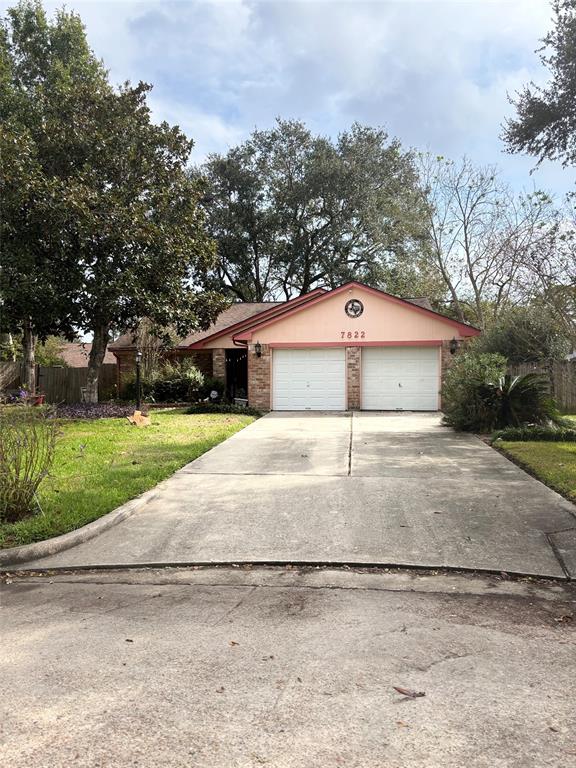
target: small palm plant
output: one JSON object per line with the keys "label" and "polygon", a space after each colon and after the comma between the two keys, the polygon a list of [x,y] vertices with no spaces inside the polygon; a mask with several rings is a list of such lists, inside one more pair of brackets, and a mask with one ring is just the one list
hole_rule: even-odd
{"label": "small palm plant", "polygon": [[540,424],[556,420],[560,416],[553,399],[550,395],[548,382],[545,376],[533,372],[522,376],[516,376],[506,375],[499,380],[499,387],[501,404],[500,413],[500,419],[507,426],[518,426],[528,423],[536,423]]}
{"label": "small palm plant", "polygon": [[14,522],[29,516],[38,510],[36,495],[38,488],[49,472],[53,462],[56,444],[59,432],[58,424],[47,409],[22,406],[0,407],[0,522]]}
{"label": "small palm plant", "polygon": [[508,374],[500,377],[495,383],[486,384],[481,386],[478,393],[479,399],[482,404],[485,423],[483,427],[487,430],[500,429],[511,426],[520,426],[528,424],[544,424],[558,421],[561,417],[549,392],[549,385],[546,377],[540,374],[530,373],[522,376],[513,376]]}

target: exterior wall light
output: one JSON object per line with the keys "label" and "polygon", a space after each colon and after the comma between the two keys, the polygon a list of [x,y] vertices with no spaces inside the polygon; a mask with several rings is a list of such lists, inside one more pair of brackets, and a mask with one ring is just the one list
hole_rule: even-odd
{"label": "exterior wall light", "polygon": [[262,346],[260,342],[256,342],[254,349],[256,356],[256,357],[260,358],[262,354]]}
{"label": "exterior wall light", "polygon": [[450,344],[449,348],[450,354],[454,355],[458,350],[460,345],[460,343],[454,336],[453,338],[450,342]]}

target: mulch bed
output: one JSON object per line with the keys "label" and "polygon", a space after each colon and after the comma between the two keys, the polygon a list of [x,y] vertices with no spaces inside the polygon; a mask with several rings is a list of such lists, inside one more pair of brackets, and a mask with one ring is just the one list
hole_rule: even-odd
{"label": "mulch bed", "polygon": [[128,404],[99,403],[97,404],[81,404],[62,404],[55,407],[55,414],[58,418],[69,419],[91,419],[112,418],[125,417],[134,413],[134,405]]}

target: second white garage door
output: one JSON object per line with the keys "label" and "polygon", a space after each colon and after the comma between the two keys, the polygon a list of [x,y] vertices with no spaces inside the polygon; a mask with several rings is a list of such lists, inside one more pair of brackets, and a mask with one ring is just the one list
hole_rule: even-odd
{"label": "second white garage door", "polygon": [[345,348],[311,348],[309,349],[277,349],[273,351],[273,410],[345,410],[346,387],[345,382]]}
{"label": "second white garage door", "polygon": [[364,347],[362,351],[362,410],[410,410],[433,411],[438,410],[439,400],[439,351],[437,347]]}

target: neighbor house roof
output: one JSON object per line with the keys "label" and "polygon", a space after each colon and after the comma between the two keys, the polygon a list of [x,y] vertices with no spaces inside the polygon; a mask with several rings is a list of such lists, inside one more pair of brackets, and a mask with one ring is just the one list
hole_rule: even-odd
{"label": "neighbor house roof", "polygon": [[[247,320],[273,307],[280,306],[285,302],[239,302],[231,305],[220,313],[214,323],[206,330],[194,332],[178,342],[177,348],[186,347],[203,340],[208,337],[224,331],[230,327]],[[124,333],[108,346],[111,351],[122,349],[133,349],[136,345],[134,332],[130,331]]]}
{"label": "neighbor house roof", "polygon": [[423,308],[431,311],[435,311],[429,299],[422,297],[411,298],[409,297],[405,297],[404,300],[410,303]]}
{"label": "neighbor house roof", "polygon": [[[64,343],[61,349],[60,356],[69,367],[79,368],[88,366],[88,360],[92,346],[92,343],[78,342]],[[110,350],[107,350],[103,362],[105,364],[116,364],[116,358]]]}

